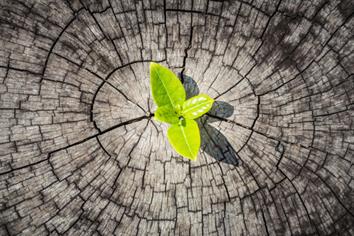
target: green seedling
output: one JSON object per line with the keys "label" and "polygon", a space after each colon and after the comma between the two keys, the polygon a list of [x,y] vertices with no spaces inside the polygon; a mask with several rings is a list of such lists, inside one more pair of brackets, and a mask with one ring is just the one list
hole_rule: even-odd
{"label": "green seedling", "polygon": [[186,92],[181,82],[173,72],[164,66],[152,62],[150,65],[150,82],[153,99],[157,106],[158,107],[154,114],[156,120],[170,124],[167,133],[168,140],[177,153],[191,160],[196,160],[200,147],[201,140],[199,128],[197,123],[194,119],[199,118],[210,110],[213,104],[214,100],[207,95],[203,94],[198,95],[186,100]]}

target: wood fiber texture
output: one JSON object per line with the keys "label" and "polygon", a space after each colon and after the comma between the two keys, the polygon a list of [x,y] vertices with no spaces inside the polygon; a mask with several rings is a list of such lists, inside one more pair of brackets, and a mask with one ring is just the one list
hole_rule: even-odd
{"label": "wood fiber texture", "polygon": [[[337,1],[259,0],[251,1],[171,0],[0,0],[0,235],[290,235],[354,235],[354,4],[352,0]],[[166,135],[167,125],[155,121],[152,116],[156,108],[150,95],[149,61],[158,62],[170,68],[179,75],[190,97],[199,93],[209,94],[216,101],[211,111],[198,121],[201,130],[202,146],[197,161],[189,161],[176,154],[169,144]]]}

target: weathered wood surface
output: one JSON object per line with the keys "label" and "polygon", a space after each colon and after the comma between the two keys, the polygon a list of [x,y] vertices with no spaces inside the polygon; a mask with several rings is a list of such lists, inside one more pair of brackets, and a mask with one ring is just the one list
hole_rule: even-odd
{"label": "weathered wood surface", "polygon": [[[69,0],[0,0],[0,235],[80,235],[309,235],[354,235],[354,105],[354,1],[224,1],[202,0],[187,1]],[[164,134],[167,126],[154,121],[150,115],[155,108],[150,97],[148,64],[150,60],[162,62],[181,75],[189,93],[204,92],[217,99],[216,105],[208,116],[200,120],[203,146],[197,162],[191,162],[177,155],[170,147]]]}

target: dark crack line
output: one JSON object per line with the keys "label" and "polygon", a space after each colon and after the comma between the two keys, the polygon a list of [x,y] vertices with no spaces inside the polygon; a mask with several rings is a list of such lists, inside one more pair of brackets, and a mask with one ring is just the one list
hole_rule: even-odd
{"label": "dark crack line", "polygon": [[132,65],[136,63],[143,63],[154,62],[161,63],[167,60],[165,59],[161,60],[143,60],[133,61],[125,64],[121,66],[117,67],[110,72],[106,77],[104,80],[107,81],[110,76],[118,70],[119,70],[128,66]]}
{"label": "dark crack line", "polygon": [[[82,0],[79,0],[82,5],[83,5],[85,9],[91,16],[100,30],[104,38],[108,39],[111,43],[112,44],[117,55],[121,64],[123,64],[123,61],[121,56],[117,49],[117,48],[114,42],[110,37],[111,36],[107,35],[103,29],[95,16],[95,13],[90,11],[90,9],[85,6],[82,2]],[[110,6],[108,6],[106,10],[110,8]],[[112,10],[113,12],[113,7]]]}
{"label": "dark crack line", "polygon": [[[242,2],[241,1],[239,8],[238,8],[236,16],[232,26],[232,32],[228,36],[227,41],[223,54],[223,58],[225,57],[227,49],[228,49],[231,39],[232,36],[234,36],[236,28],[236,26],[238,18],[240,15],[241,10],[242,6]],[[237,57],[236,55],[235,60]]]}
{"label": "dark crack line", "polygon": [[[118,67],[113,70],[109,74],[106,78],[101,77],[100,75],[81,65],[59,54],[55,52],[53,54],[77,66],[78,68],[83,69],[87,71],[98,78],[102,81],[93,95],[93,98],[91,103],[90,116],[90,121],[94,123],[95,128],[99,131],[101,130],[98,128],[96,123],[93,118],[93,108],[97,95],[104,84],[106,83],[121,94],[128,101],[135,105],[145,113],[147,113],[147,111],[137,103],[134,102],[125,94],[118,88],[110,82],[109,81],[109,77],[115,72],[120,69],[131,66],[132,65],[138,63],[144,63],[151,62],[151,60],[134,61]],[[47,80],[53,82],[64,83],[63,81],[59,81],[53,80],[47,78],[43,78],[43,80]],[[166,60],[160,60],[162,61],[156,61],[158,62],[162,62]],[[76,85],[70,84],[71,85],[76,87]]]}
{"label": "dark crack line", "polygon": [[233,85],[223,92],[217,95],[214,99],[214,100],[218,99],[222,96],[230,91],[243,81],[245,78],[246,77],[242,77],[237,83]]}
{"label": "dark crack line", "polygon": [[54,48],[58,42],[61,37],[70,25],[76,20],[79,15],[79,13],[85,8],[80,8],[77,12],[68,23],[59,34],[52,45],[47,55],[41,75],[42,75],[41,81],[40,79],[39,83],[40,85],[40,89],[41,91],[41,87],[42,81],[44,78],[45,73],[49,59],[50,56],[53,51]]}
{"label": "dark crack line", "polygon": [[10,66],[10,59],[7,66],[4,66],[0,65],[0,68],[6,69],[7,70],[7,74],[3,77],[6,79],[8,74],[8,71],[11,70],[27,73],[35,76],[40,76],[43,74],[41,73],[35,72],[25,69],[17,68]]}
{"label": "dark crack line", "polygon": [[194,15],[190,14],[190,27],[189,42],[187,47],[185,48],[184,52],[185,54],[183,58],[183,63],[182,68],[183,68],[181,72],[181,76],[180,76],[182,84],[184,83],[184,73],[186,65],[186,61],[188,57],[188,52],[192,45],[193,33],[193,28],[194,30],[193,23],[193,16]]}
{"label": "dark crack line", "polygon": [[[221,178],[223,182],[223,185],[225,189],[229,201],[230,203],[231,199],[229,191],[225,180],[224,177],[225,174],[223,173],[225,172],[222,167],[220,163],[222,161],[226,159],[225,153],[222,150],[216,143],[214,139],[209,133],[207,129],[206,128],[206,122],[203,122],[202,124],[207,135],[214,145],[219,151],[219,153],[224,157],[220,160],[217,160],[216,162],[219,167],[219,168],[221,172],[222,173]],[[234,151],[236,154],[236,152],[230,144],[230,147],[232,150],[229,151]],[[239,162],[236,158],[235,162],[237,163]],[[205,150],[204,153],[206,153]]]}
{"label": "dark crack line", "polygon": [[[215,33],[213,38],[214,40],[214,50],[212,52],[213,57],[217,56],[216,55],[215,51],[217,47],[217,43],[218,39],[217,40],[218,32],[220,27],[220,23],[222,16],[222,15],[224,8],[224,3],[223,1],[221,5],[220,14],[218,16],[218,21],[216,27],[217,31]],[[209,90],[218,78],[221,72],[221,68],[220,68],[215,76],[215,79],[209,85]],[[205,74],[206,73],[203,73],[203,79]],[[204,19],[206,23],[206,16]],[[204,32],[203,37],[204,39],[205,34]],[[209,68],[209,67],[210,66],[206,67]],[[206,32],[209,33],[211,32]],[[235,21],[236,23],[236,20]]]}
{"label": "dark crack line", "polygon": [[302,200],[302,196],[299,192],[290,178],[288,178],[288,176],[280,169],[278,170],[284,175],[291,185],[295,191],[297,195],[299,198],[299,199],[305,210],[308,218],[312,226],[314,226],[316,231],[317,235],[322,235],[319,232],[317,225],[314,223],[312,218],[311,217],[309,212],[303,199]]}
{"label": "dark crack line", "polygon": [[[240,154],[238,154],[240,158],[240,160],[244,163],[245,169],[247,169],[255,182],[258,188],[254,191],[251,193],[248,188],[248,185],[245,184],[249,193],[249,194],[242,197],[243,198],[239,198],[241,203],[243,201],[247,198],[250,198],[251,201],[254,209],[256,210],[256,208],[253,198],[252,200],[252,196],[266,188],[268,187],[264,186],[261,186],[256,177],[253,173],[250,167],[247,163],[243,161]],[[257,164],[259,163],[255,162],[256,165],[262,170],[262,168]],[[268,236],[269,234],[267,227],[266,226],[266,232]],[[266,224],[266,222],[264,219],[264,223]],[[263,216],[263,212],[262,210],[262,214]]]}
{"label": "dark crack line", "polygon": [[[107,208],[109,204],[113,203],[120,207],[127,208],[127,207],[131,208],[131,206],[125,206],[121,204],[117,204],[116,202],[111,199],[112,197],[119,185],[118,186],[117,182],[122,172],[127,168],[129,163],[131,159],[131,154],[133,151],[137,146],[140,141],[140,140],[146,129],[149,122],[148,121],[143,131],[139,136],[138,140],[137,141],[133,146],[130,151],[128,155],[129,157],[129,159],[126,165],[122,167],[119,166],[120,170],[119,170],[115,179],[113,182],[112,188],[112,192],[110,194],[107,198],[109,200],[105,206],[99,211],[93,222],[97,221],[97,220],[106,209]],[[97,139],[98,141],[100,145],[102,145],[101,144],[98,138]],[[111,156],[108,152],[109,157],[111,158]],[[103,146],[101,146],[104,150]],[[100,196],[103,198],[101,195]],[[135,199],[134,197],[133,199]]]}
{"label": "dark crack line", "polygon": [[167,5],[166,0],[163,0],[163,12],[164,20],[165,36],[165,49],[164,47],[165,57],[167,61],[167,56],[168,40],[168,36],[167,21],[167,16],[166,3]]}
{"label": "dark crack line", "polygon": [[[143,38],[140,24],[138,14],[137,1],[135,1],[135,5],[134,3],[135,8],[134,12],[136,17],[136,22],[138,29],[139,38],[141,43],[141,48],[139,48],[140,52],[140,56],[142,61],[143,59],[144,58],[142,49],[145,48],[144,42]],[[167,54],[166,53],[165,58],[167,58]],[[166,32],[166,37],[167,35],[167,30]],[[167,48],[167,43],[166,46]]]}
{"label": "dark crack line", "polygon": [[[248,171],[249,175],[253,178],[258,188],[258,189],[251,193],[251,192],[248,187],[248,186],[244,181],[242,177],[242,175],[240,175],[237,169],[236,167],[235,169],[246,187],[249,194],[244,196],[245,197],[240,198],[240,201],[255,194],[257,192],[265,188],[266,187],[261,187],[261,186],[256,177],[251,170],[250,166],[243,160],[242,159],[240,153],[239,153],[242,149],[248,142],[251,136],[252,136],[252,131],[251,134],[249,136],[247,141],[246,142],[241,149],[236,152],[237,151],[235,151],[240,160],[244,165],[245,167],[245,171]],[[260,169],[262,169],[256,161],[255,163]],[[218,166],[221,168],[221,172],[223,173],[221,165]],[[231,200],[230,196],[228,194],[229,199]],[[227,187],[226,189],[227,193],[228,193]],[[225,184],[225,181],[224,182]]]}
{"label": "dark crack line", "polygon": [[[253,55],[253,59],[257,53],[262,46],[264,42],[265,41],[261,39],[263,38],[265,33],[267,30],[271,20],[276,14],[277,13],[279,8],[282,1],[283,0],[279,0],[275,10],[272,14],[273,15],[270,15],[266,25],[260,37],[262,42],[261,43],[258,47]],[[231,90],[244,80],[251,72],[257,65],[257,63],[256,62],[244,76],[242,76],[242,79],[235,84],[231,86],[231,87],[220,94],[214,99],[216,99],[220,97],[225,94]],[[233,65],[236,60],[238,55],[239,54],[237,54],[233,62]],[[241,3],[244,3],[242,0]]]}
{"label": "dark crack line", "polygon": [[[291,226],[290,220],[286,210],[284,208],[284,201],[286,201],[285,197],[284,192],[283,190],[278,190],[281,191],[282,196],[281,194],[282,199],[280,201],[279,199],[279,204],[281,208],[281,210],[284,214],[286,222],[287,225],[290,232],[290,235],[293,236],[297,236],[295,235],[294,235],[293,230]],[[274,201],[274,197],[272,195],[272,198],[274,202],[274,203],[276,203],[276,201]],[[277,204],[275,204],[277,210],[278,209]],[[308,215],[305,215],[305,217],[308,217]],[[318,234],[317,234],[317,236],[322,236]],[[311,226],[311,231],[312,229],[312,224]],[[277,197],[279,197],[278,195]]]}
{"label": "dark crack line", "polygon": [[77,12],[73,9],[73,8],[70,2],[68,1],[70,0],[64,0],[66,4],[70,9],[73,13],[74,16]]}
{"label": "dark crack line", "polygon": [[[252,128],[239,123],[235,121],[231,120],[221,117],[217,116],[207,113],[206,114],[206,115],[219,120],[222,121],[229,123],[234,124],[241,127],[256,133],[265,137],[273,140],[278,142],[282,142],[291,145],[299,145],[296,143],[290,142],[286,140],[278,140],[277,138],[269,136],[263,133]],[[312,148],[317,149],[311,146],[305,146],[302,144],[300,144],[301,147],[309,150],[309,148]],[[252,135],[252,134],[253,133],[249,134]]]}
{"label": "dark crack line", "polygon": [[[207,116],[209,116],[216,119],[237,125],[243,128],[250,130],[251,132],[248,137],[245,143],[241,146],[239,150],[237,150],[237,153],[241,152],[243,149],[248,143],[250,139],[253,134],[253,132],[258,132],[254,130],[254,127],[259,117],[260,111],[260,98],[261,97],[257,96],[258,101],[257,102],[257,114],[251,126],[252,127],[248,127],[236,122],[232,120],[231,120],[207,113]],[[255,93],[253,86],[251,85],[253,93]],[[250,84],[250,82],[248,79],[247,80]]]}
{"label": "dark crack line", "polygon": [[32,10],[36,8],[34,7],[36,3],[37,2],[30,2],[33,4],[30,6],[28,6],[24,3],[20,1],[17,1],[15,2],[21,5],[26,8],[29,12],[29,14],[33,14],[33,15],[38,17],[42,19],[43,21],[47,21],[48,22],[52,25],[57,26],[55,27],[61,28],[61,26],[59,25],[47,18],[38,13],[38,11]]}
{"label": "dark crack line", "polygon": [[[150,60],[144,60],[140,61],[134,61],[121,66],[114,69],[105,77],[107,78],[103,78],[97,75],[102,81],[102,82],[96,90],[92,99],[90,113],[90,121],[94,123],[95,127],[99,130],[93,116],[93,109],[97,95],[105,83],[109,84],[111,87],[118,91],[121,95],[125,97],[125,99],[132,103],[138,107],[145,113],[147,113],[140,105],[134,102],[119,89],[111,83],[109,81],[110,76],[115,72],[126,67],[128,67],[136,63],[144,63],[153,62]],[[160,61],[155,61],[158,62],[162,62],[166,60],[162,60]],[[94,72],[89,71],[92,73]]]}
{"label": "dark crack line", "polygon": [[[278,215],[280,220],[282,220],[281,218],[281,214],[280,210],[277,206],[277,204],[276,200],[273,195],[272,192],[277,186],[277,184],[280,184],[286,179],[284,175],[284,178],[279,182],[275,184],[273,188],[269,189],[268,188],[269,195],[272,200],[272,204],[273,204],[277,215]],[[281,210],[284,212],[285,218],[286,221],[284,222],[286,223],[288,228],[289,228],[290,234],[293,235],[291,230],[289,221],[288,217],[285,213],[284,209],[281,202],[279,203],[281,206]],[[282,228],[285,228],[284,225],[281,225]]]}
{"label": "dark crack line", "polygon": [[[67,207],[74,199],[79,198],[83,201],[82,205],[80,206],[80,210],[82,210],[77,220],[72,224],[69,227],[65,232],[66,232],[76,224],[83,214],[85,212],[83,208],[84,204],[86,203],[88,199],[86,199],[81,196],[82,192],[84,192],[89,185],[90,187],[90,183],[86,184],[87,185],[82,188],[79,188],[77,184],[74,182],[71,183],[65,179],[64,179],[67,183],[69,185],[73,184],[80,192],[71,198],[71,200],[69,201],[61,208],[54,203],[57,209],[57,213],[58,213]],[[47,226],[45,225],[59,214],[54,214],[54,215],[46,220],[43,224],[43,225]],[[100,170],[98,174],[91,180],[91,182],[95,181],[102,172],[102,170]],[[109,157],[106,161],[106,162],[101,163],[100,168],[103,164],[107,163],[110,158]],[[48,199],[50,200],[54,199],[52,198]],[[56,231],[57,231],[57,229],[53,229]],[[52,182],[55,183],[57,182]]]}
{"label": "dark crack line", "polygon": [[[117,91],[128,101],[132,103],[142,110],[145,114],[147,111],[137,103],[132,101],[129,97],[118,88],[108,81],[103,82],[108,84]],[[99,89],[97,92],[98,94]]]}
{"label": "dark crack line", "polygon": [[317,175],[317,171],[315,172],[314,172],[309,168],[306,166],[303,167],[305,168],[312,173],[318,177],[325,185],[330,191],[339,203],[346,211],[346,212],[354,218],[354,212],[351,212],[347,206],[345,205],[337,194],[329,185],[318,173]]}
{"label": "dark crack line", "polygon": [[[127,206],[116,203],[114,200],[111,199],[112,197],[119,185],[118,186],[117,182],[122,172],[127,168],[129,164],[131,159],[132,159],[131,155],[132,153],[139,143],[144,133],[145,132],[149,122],[148,121],[146,125],[144,128],[143,132],[140,134],[138,139],[129,152],[128,156],[129,158],[125,166],[121,167],[113,183],[112,187],[113,187],[112,191],[108,197],[106,198],[110,201],[106,204],[106,206],[102,208],[98,214],[96,219],[101,215],[110,203],[113,203],[121,207],[126,208],[130,206]],[[118,223],[117,226],[119,225]],[[133,201],[132,202],[133,204]],[[131,209],[131,206],[130,207]]]}
{"label": "dark crack line", "polygon": [[[111,5],[111,0],[108,0],[108,2],[109,4],[115,19],[119,27],[120,32],[122,32],[122,36],[126,45],[128,45],[128,43],[126,39],[126,37],[122,29],[122,27],[119,20],[118,19],[116,13],[113,8],[112,3]],[[124,15],[125,17],[125,13],[124,11]]]}
{"label": "dark crack line", "polygon": [[271,15],[258,7],[257,7],[251,4],[254,2],[252,0],[251,3],[243,0],[237,0],[237,2],[244,4],[248,6],[253,9],[258,10],[256,11],[260,12],[265,15],[269,17],[271,17]]}
{"label": "dark crack line", "polygon": [[47,158],[30,164],[15,168],[11,168],[11,170],[4,172],[0,173],[0,176],[8,174],[13,172],[19,170],[33,166],[50,160],[51,155],[54,153],[67,149],[80,144],[104,134],[117,128],[138,122],[145,119],[149,119],[154,115],[152,114],[148,115],[150,116],[143,116],[139,117],[123,122],[120,123],[104,130],[86,138],[71,144],[61,148],[48,152],[47,157]]}
{"label": "dark crack line", "polygon": [[278,160],[276,166],[278,170],[280,164],[285,152],[285,148],[282,144],[281,141],[278,141],[278,143],[276,147],[276,151],[281,154],[280,155],[280,156]]}

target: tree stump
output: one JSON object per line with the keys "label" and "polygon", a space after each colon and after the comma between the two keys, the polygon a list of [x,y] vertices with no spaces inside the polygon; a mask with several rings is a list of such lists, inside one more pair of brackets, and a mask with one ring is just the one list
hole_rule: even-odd
{"label": "tree stump", "polygon": [[[0,235],[262,235],[354,235],[354,37],[354,1],[288,1],[140,0],[1,0],[0,8]],[[164,64],[180,75],[189,97],[199,93],[205,93],[216,99],[213,109],[198,121],[201,129],[202,146],[197,161],[190,161],[179,156],[170,146],[166,137],[167,125],[155,121],[152,116],[156,108],[150,95],[149,64],[152,60]]]}

